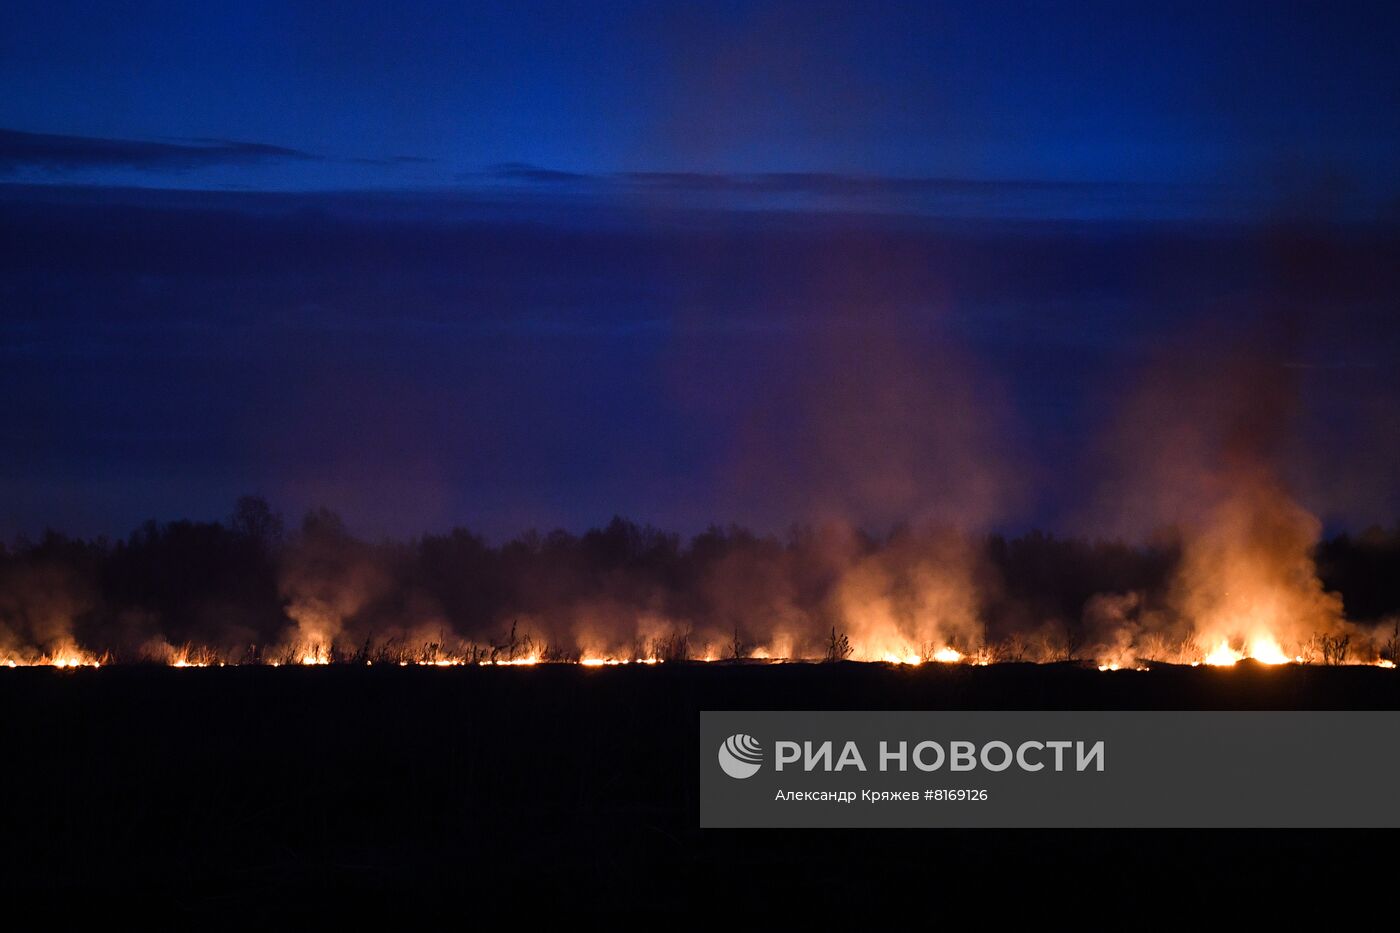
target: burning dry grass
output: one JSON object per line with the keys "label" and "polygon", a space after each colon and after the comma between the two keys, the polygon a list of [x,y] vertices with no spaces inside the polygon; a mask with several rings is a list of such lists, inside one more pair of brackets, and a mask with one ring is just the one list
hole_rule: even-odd
{"label": "burning dry grass", "polygon": [[237,657],[190,644],[132,657],[100,655],[71,646],[50,652],[0,654],[0,667],[94,668],[119,664],[154,664],[179,669],[238,666],[298,667],[338,666],[455,667],[525,667],[549,665],[574,665],[591,668],[669,664],[764,664],[849,662],[908,667],[986,666],[996,664],[1049,664],[1074,662],[1106,672],[1125,670],[1146,671],[1157,665],[1229,667],[1246,660],[1263,665],[1366,665],[1395,670],[1397,645],[1393,634],[1381,642],[1373,638],[1353,642],[1351,636],[1314,636],[1302,642],[1281,642],[1268,636],[1240,645],[1225,639],[1214,645],[1187,641],[1167,651],[1120,646],[1111,654],[1088,652],[1066,660],[1061,646],[1048,639],[1029,649],[1017,640],[982,644],[969,654],[947,645],[908,646],[873,657],[868,649],[848,648],[846,654],[776,655],[757,645],[741,656],[724,655],[716,648],[680,654],[672,641],[640,653],[621,652],[594,654],[561,651],[535,645],[524,637],[516,650],[502,650],[501,646],[464,644],[447,647],[436,641],[410,647],[397,640],[344,652],[330,645],[290,644],[265,654],[253,647]]}
{"label": "burning dry grass", "polygon": [[37,654],[11,654],[3,657],[3,666],[8,668],[25,667],[51,667],[59,669],[95,668],[111,663],[110,659],[73,647],[47,653]]}

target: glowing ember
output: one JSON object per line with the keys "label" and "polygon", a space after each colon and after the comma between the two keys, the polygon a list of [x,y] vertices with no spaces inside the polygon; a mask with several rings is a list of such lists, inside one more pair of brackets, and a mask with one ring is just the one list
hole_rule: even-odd
{"label": "glowing ember", "polygon": [[1376,662],[1376,666],[1386,669],[1396,669],[1396,664],[1394,661],[1386,659],[1382,659]]}

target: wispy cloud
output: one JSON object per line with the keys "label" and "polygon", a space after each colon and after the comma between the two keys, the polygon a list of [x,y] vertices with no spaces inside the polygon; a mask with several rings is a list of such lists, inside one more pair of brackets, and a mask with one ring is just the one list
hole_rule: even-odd
{"label": "wispy cloud", "polygon": [[[506,162],[488,166],[485,175],[496,179],[526,183],[571,183],[595,181],[601,181],[604,176],[598,176],[547,168],[523,162]],[[465,178],[470,179],[477,176],[469,174]]]}
{"label": "wispy cloud", "polygon": [[583,173],[554,169],[523,162],[508,162],[489,166],[483,173],[465,173],[461,180],[492,179],[523,184],[566,184],[613,190],[688,192],[726,192],[760,194],[795,194],[825,196],[865,196],[1003,192],[1009,190],[1032,191],[1087,191],[1104,187],[1104,182],[1065,181],[1034,179],[979,179],[924,176],[899,176],[822,172],[770,172],[748,173],[650,171],[604,173]]}
{"label": "wispy cloud", "polygon": [[485,187],[548,197],[563,196],[618,200],[639,199],[651,204],[738,209],[755,208],[866,211],[949,216],[1074,218],[1139,217],[1180,218],[1235,216],[1256,198],[1258,194],[1219,185],[1093,180],[905,176],[831,172],[775,172],[631,171],[587,173],[561,170],[523,162],[508,162],[457,175],[457,181],[471,189]]}
{"label": "wispy cloud", "polygon": [[294,149],[262,143],[219,139],[193,139],[162,141],[120,139],[37,133],[0,129],[0,170],[33,169],[60,170],[77,170],[99,168],[130,168],[150,170],[188,169],[219,165],[318,160],[318,156]]}

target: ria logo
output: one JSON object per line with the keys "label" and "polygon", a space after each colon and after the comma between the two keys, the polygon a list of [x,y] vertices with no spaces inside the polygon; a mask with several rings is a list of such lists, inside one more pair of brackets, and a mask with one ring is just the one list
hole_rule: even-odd
{"label": "ria logo", "polygon": [[758,771],[762,763],[763,751],[761,744],[752,736],[740,733],[729,736],[721,745],[718,754],[719,763],[722,769],[729,777],[737,779],[747,779]]}

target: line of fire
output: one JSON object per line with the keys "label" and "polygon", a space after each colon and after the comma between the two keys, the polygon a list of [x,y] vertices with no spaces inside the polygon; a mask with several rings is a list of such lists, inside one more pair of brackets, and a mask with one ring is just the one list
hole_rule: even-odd
{"label": "line of fire", "polygon": [[[1155,549],[1054,539],[1034,534],[1012,539],[977,537],[940,528],[903,529],[877,539],[846,526],[795,532],[784,540],[716,530],[682,545],[676,537],[620,520],[581,537],[525,538],[494,549],[462,533],[424,538],[413,544],[366,545],[319,511],[289,535],[263,499],[244,498],[230,522],[152,524],[118,545],[50,538],[0,553],[0,668],[41,667],[79,669],[128,664],[197,668],[228,666],[495,667],[849,663],[940,668],[1019,664],[1071,664],[1107,672],[1145,672],[1166,666],[1369,666],[1394,670],[1400,657],[1400,619],[1391,613],[1349,618],[1343,593],[1323,582],[1335,578],[1360,606],[1381,605],[1360,559],[1384,541],[1318,540],[1318,523],[1289,500],[1254,494],[1230,500],[1204,524]],[[1111,564],[1139,588],[1100,590],[1084,579],[1065,610],[1019,582],[1040,577],[1051,591],[1068,585],[1044,568]],[[103,580],[115,575],[139,593],[103,591]]]}

